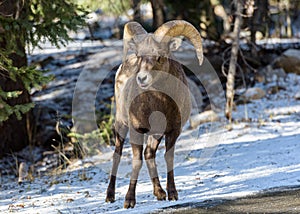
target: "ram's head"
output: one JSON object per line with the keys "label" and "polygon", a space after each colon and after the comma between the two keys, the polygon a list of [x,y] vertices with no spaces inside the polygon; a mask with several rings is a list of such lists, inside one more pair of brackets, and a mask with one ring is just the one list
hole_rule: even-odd
{"label": "ram's head", "polygon": [[172,52],[178,49],[181,44],[181,39],[177,36],[184,36],[194,45],[199,62],[199,64],[202,64],[203,58],[203,54],[201,38],[198,32],[193,25],[185,21],[179,20],[174,20],[166,23],[161,26],[153,33],[147,33],[143,27],[138,22],[130,22],[125,25],[124,32],[124,61],[130,49],[134,53],[130,58],[133,71],[132,71],[136,76],[136,81],[140,88],[145,89],[149,88],[155,80],[157,74],[156,70],[161,71],[168,72],[170,60],[172,57]]}

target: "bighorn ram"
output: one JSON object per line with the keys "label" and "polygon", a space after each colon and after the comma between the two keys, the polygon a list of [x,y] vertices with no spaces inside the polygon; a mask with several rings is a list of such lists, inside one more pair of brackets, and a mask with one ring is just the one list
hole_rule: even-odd
{"label": "bighorn ram", "polygon": [[[161,140],[165,135],[165,145],[166,149],[165,158],[167,166],[167,191],[169,200],[178,200],[178,194],[175,187],[173,170],[174,154],[174,146],[183,126],[188,119],[190,113],[191,105],[189,93],[186,77],[181,64],[174,60],[171,52],[177,49],[180,45],[179,39],[174,37],[181,36],[186,37],[194,45],[200,65],[203,60],[203,55],[201,38],[198,32],[192,25],[185,21],[179,20],[167,22],[157,29],[153,34],[147,33],[139,23],[135,22],[130,22],[125,25],[124,32],[124,59],[117,72],[115,82],[116,118],[114,126],[116,138],[112,170],[106,198],[106,202],[114,202],[115,198],[115,184],[118,167],[122,153],[123,144],[127,133],[129,129],[129,137],[133,153],[132,168],[132,172],[128,191],[125,198],[124,208],[132,208],[136,205],[135,192],[138,176],[142,165],[143,147],[144,136],[146,135],[147,143],[144,153],[144,156],[153,185],[154,193],[158,200],[166,200],[166,193],[161,186],[159,180],[155,161],[156,151]],[[130,49],[134,51],[134,54],[126,55]]]}

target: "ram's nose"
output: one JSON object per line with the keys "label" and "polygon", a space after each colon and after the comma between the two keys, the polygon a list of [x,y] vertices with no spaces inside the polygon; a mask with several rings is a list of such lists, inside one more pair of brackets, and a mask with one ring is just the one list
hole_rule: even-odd
{"label": "ram's nose", "polygon": [[141,84],[145,84],[147,81],[147,75],[141,76],[143,75],[140,75],[136,78],[138,78],[138,82]]}
{"label": "ram's nose", "polygon": [[150,74],[146,72],[142,72],[138,73],[138,74],[136,78],[136,80],[140,88],[141,87],[142,89],[146,89],[151,85],[152,79],[152,78]]}

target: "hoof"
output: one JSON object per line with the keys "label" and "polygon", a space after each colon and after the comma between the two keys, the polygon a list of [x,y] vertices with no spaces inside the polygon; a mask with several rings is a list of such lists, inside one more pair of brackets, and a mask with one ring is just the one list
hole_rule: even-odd
{"label": "hoof", "polygon": [[157,189],[159,190],[155,190],[154,193],[154,195],[158,198],[156,199],[161,201],[162,200],[166,200],[166,192],[162,189]]}
{"label": "hoof", "polygon": [[108,191],[107,193],[106,200],[105,201],[109,203],[111,203],[115,202],[115,193],[113,192]]}
{"label": "hoof", "polygon": [[176,190],[174,191],[172,191],[168,192],[168,200],[170,201],[174,201],[178,200],[178,194]]}
{"label": "hoof", "polygon": [[134,199],[126,199],[124,203],[124,208],[126,209],[130,208],[134,208],[135,204],[136,204],[136,200]]}
{"label": "hoof", "polygon": [[115,202],[115,198],[113,197],[109,197],[107,196],[105,201],[108,203],[112,203]]}

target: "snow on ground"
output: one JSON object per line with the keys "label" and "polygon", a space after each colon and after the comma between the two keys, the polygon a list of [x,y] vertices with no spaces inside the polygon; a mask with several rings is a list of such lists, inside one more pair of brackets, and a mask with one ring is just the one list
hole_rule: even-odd
{"label": "snow on ground", "polygon": [[[286,89],[246,105],[239,105],[233,116],[238,121],[248,117],[253,122],[235,122],[232,131],[228,131],[221,122],[204,124],[193,130],[186,129],[182,134],[176,146],[175,171],[175,178],[179,195],[179,201],[157,201],[152,194],[152,186],[144,163],[137,187],[137,203],[135,209],[126,210],[122,208],[126,192],[128,187],[131,168],[131,151],[128,144],[124,150],[117,181],[116,196],[116,203],[105,203],[105,194],[111,166],[112,152],[111,147],[105,154],[93,157],[75,163],[65,173],[37,178],[31,183],[25,183],[18,185],[16,181],[9,181],[5,177],[1,177],[0,206],[0,213],[121,213],[146,213],[177,204],[192,203],[221,198],[233,198],[253,194],[266,189],[284,186],[300,185],[300,100],[294,99],[294,95],[300,90],[300,76],[290,74],[288,80],[285,84]],[[160,146],[157,155],[158,168],[162,186],[166,186],[166,178],[164,158],[164,147]],[[262,88],[267,88],[271,85],[258,85]]]}

